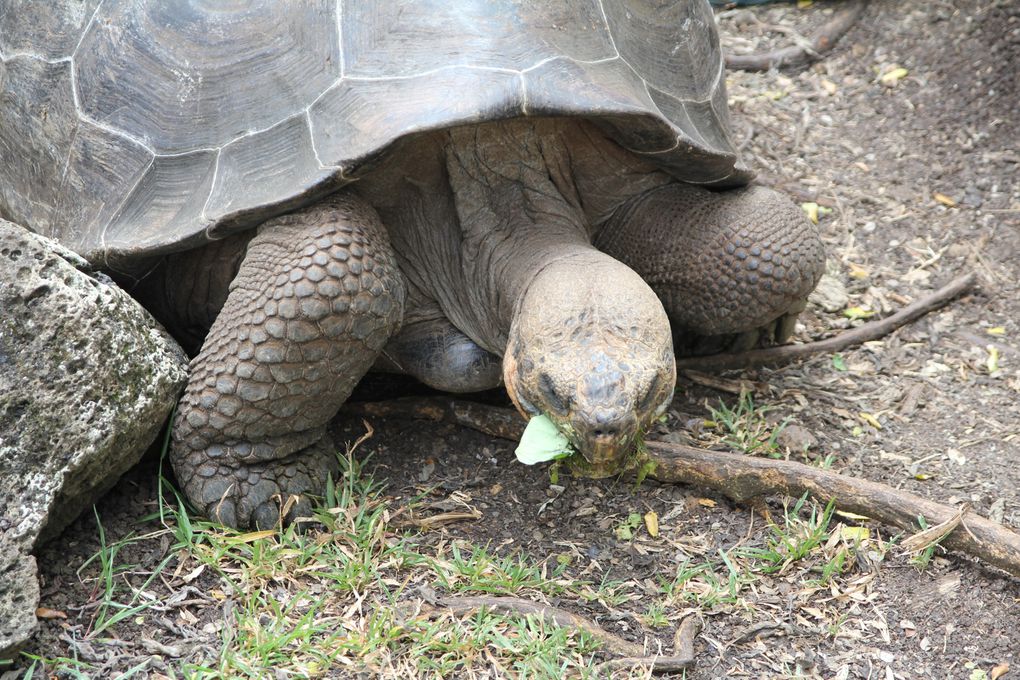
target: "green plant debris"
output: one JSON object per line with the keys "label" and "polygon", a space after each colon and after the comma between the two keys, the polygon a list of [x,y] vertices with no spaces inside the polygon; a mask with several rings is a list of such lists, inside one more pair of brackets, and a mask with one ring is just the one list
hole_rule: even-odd
{"label": "green plant debris", "polygon": [[626,520],[617,525],[614,532],[617,539],[621,541],[629,541],[633,539],[634,533],[642,524],[642,516],[638,513],[630,513]]}
{"label": "green plant debris", "polygon": [[743,391],[735,408],[731,408],[720,400],[718,408],[708,407],[711,413],[714,427],[724,435],[723,442],[741,452],[751,455],[765,455],[771,457],[777,457],[781,455],[778,437],[789,421],[789,416],[774,426],[766,419],[766,414],[773,409],[769,406],[757,406],[749,393]]}
{"label": "green plant debris", "polygon": [[852,306],[847,308],[843,311],[843,315],[852,321],[866,319],[874,315],[876,312],[860,306]]}
{"label": "green plant debris", "polygon": [[567,438],[546,415],[538,415],[529,421],[515,452],[517,459],[524,464],[529,465],[567,457],[573,454],[573,450]]}

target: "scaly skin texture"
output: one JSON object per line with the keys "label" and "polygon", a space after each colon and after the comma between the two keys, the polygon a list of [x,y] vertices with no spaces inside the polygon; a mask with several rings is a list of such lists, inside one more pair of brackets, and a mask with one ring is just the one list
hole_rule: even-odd
{"label": "scaly skin texture", "polygon": [[[632,268],[652,287],[665,307],[676,335],[717,336],[755,332],[791,312],[795,318],[824,270],[824,249],[817,230],[792,201],[771,189],[755,186],[716,193],[690,185],[672,184],[648,191],[623,204],[603,226],[595,245]],[[781,326],[772,341],[783,342],[792,330],[792,322]]]}
{"label": "scaly skin texture", "polygon": [[351,195],[339,194],[308,209],[266,222],[248,245],[247,252],[225,302],[191,368],[191,378],[174,420],[170,458],[188,499],[209,516],[229,526],[274,526],[278,521],[280,508],[290,494],[300,498],[287,519],[308,513],[307,492],[320,493],[336,462],[334,447],[325,434],[325,427],[401,322],[405,289],[384,229],[373,208]]}

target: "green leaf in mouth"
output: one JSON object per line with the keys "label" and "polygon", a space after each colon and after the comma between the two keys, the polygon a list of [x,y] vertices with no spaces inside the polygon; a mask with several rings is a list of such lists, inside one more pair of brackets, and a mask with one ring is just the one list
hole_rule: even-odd
{"label": "green leaf in mouth", "polygon": [[570,456],[574,452],[567,438],[545,414],[531,418],[522,436],[515,453],[518,460],[523,463],[529,465]]}

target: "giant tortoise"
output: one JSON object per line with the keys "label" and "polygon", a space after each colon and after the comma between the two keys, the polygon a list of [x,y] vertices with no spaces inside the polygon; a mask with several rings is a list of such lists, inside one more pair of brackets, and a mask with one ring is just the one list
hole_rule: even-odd
{"label": "giant tortoise", "polygon": [[796,206],[771,190],[746,186],[752,175],[738,159],[730,130],[719,42],[708,0],[321,0],[214,2],[199,0],[11,0],[0,11],[0,215],[53,238],[116,274],[184,343],[200,344],[173,424],[170,459],[187,496],[196,507],[229,526],[272,525],[280,518],[275,497],[297,495],[290,517],[307,510],[306,495],[319,492],[335,462],[325,426],[372,366],[404,371],[437,388],[466,393],[503,384],[523,415],[547,414],[590,463],[594,474],[619,469],[637,437],[668,405],[675,385],[673,338],[784,338],[822,270],[821,240]]}

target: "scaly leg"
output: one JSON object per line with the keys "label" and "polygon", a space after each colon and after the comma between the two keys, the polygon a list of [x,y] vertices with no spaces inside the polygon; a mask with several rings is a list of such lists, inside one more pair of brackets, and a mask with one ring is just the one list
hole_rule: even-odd
{"label": "scaly leg", "polygon": [[265,222],[251,242],[223,306],[191,367],[191,377],[174,419],[170,459],[189,500],[210,517],[231,527],[271,527],[279,521],[280,506],[291,494],[299,498],[286,520],[308,513],[307,493],[322,493],[327,475],[336,469],[336,456],[326,433],[326,426],[402,321],[405,288],[383,225],[373,208],[356,197],[340,194],[302,211]]}
{"label": "scaly leg", "polygon": [[703,353],[722,350],[739,351],[755,345],[786,341],[792,332],[795,320],[824,270],[824,251],[818,233],[799,208],[786,197],[770,189],[756,186],[720,192],[678,183],[652,189],[625,202],[600,229],[595,245],[637,271],[660,297],[674,329],[677,353]]}

